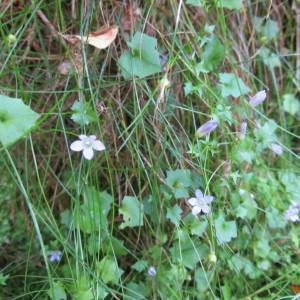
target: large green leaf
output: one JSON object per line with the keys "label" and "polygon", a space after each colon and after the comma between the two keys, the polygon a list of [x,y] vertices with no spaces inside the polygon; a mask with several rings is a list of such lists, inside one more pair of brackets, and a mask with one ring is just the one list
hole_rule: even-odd
{"label": "large green leaf", "polygon": [[12,144],[27,134],[34,126],[40,115],[32,110],[31,110],[29,106],[25,105],[21,99],[13,98],[8,97],[0,94],[0,141],[5,147]]}
{"label": "large green leaf", "polygon": [[239,78],[239,77],[232,73],[220,73],[219,75],[220,81],[220,85],[223,98],[224,97],[232,96],[235,97],[239,97],[246,94],[250,92],[250,90],[248,86],[246,86],[242,79]]}
{"label": "large green leaf", "polygon": [[126,52],[119,58],[118,62],[122,70],[122,74],[125,78],[129,78],[135,76],[142,78],[157,73],[161,71],[161,66],[160,62],[159,53],[156,48],[157,48],[157,40],[154,38],[140,32],[136,32],[131,42],[128,42],[128,45],[131,50]]}
{"label": "large green leaf", "polygon": [[132,227],[141,226],[143,225],[143,204],[138,201],[136,197],[125,196],[122,202],[122,204],[119,210],[120,214],[124,215],[123,216],[123,222],[120,226],[121,229],[128,227]]}
{"label": "large green leaf", "polygon": [[124,272],[123,270],[119,268],[115,260],[109,256],[105,256],[97,265],[97,272],[105,284],[110,283],[117,284],[121,276]]}

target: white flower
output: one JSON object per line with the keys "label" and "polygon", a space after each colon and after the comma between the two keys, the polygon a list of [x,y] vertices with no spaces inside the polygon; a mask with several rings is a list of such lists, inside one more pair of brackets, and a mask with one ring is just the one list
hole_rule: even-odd
{"label": "white flower", "polygon": [[85,136],[87,135],[79,135],[79,140],[74,141],[70,146],[70,149],[73,151],[80,152],[78,151],[83,151],[83,155],[87,160],[91,160],[93,158],[94,154],[94,150],[98,151],[102,151],[105,150],[105,146],[101,141],[97,140],[95,135]]}
{"label": "white flower", "polygon": [[296,222],[300,221],[299,217],[300,207],[300,203],[298,203],[292,202],[292,203],[286,211],[284,216],[286,221]]}
{"label": "white flower", "polygon": [[149,267],[147,272],[149,276],[154,277],[156,276],[157,272],[155,268],[156,267],[151,266]]}
{"label": "white flower", "polygon": [[264,102],[267,96],[266,91],[264,90],[257,92],[252,98],[250,95],[249,99],[250,97],[249,103],[252,107],[256,107],[257,106],[263,102]]}
{"label": "white flower", "polygon": [[58,250],[53,250],[55,251],[51,251],[49,257],[50,262],[59,262],[61,258],[62,254],[62,252]]}
{"label": "white flower", "polygon": [[283,149],[281,145],[274,143],[270,145],[270,147],[273,152],[274,154],[275,152],[275,154],[280,156],[283,152]]}
{"label": "white flower", "polygon": [[201,211],[206,214],[207,214],[210,212],[210,208],[209,204],[214,200],[214,197],[212,196],[204,196],[201,190],[197,189],[195,192],[196,199],[195,197],[189,199],[188,202],[192,207],[192,214],[194,215],[198,215]]}

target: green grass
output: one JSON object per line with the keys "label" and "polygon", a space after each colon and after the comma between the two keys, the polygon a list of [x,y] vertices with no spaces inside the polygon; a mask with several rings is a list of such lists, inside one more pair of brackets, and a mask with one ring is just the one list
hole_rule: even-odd
{"label": "green grass", "polygon": [[[205,8],[192,7],[184,1],[151,1],[135,2],[140,11],[133,16],[132,30],[126,29],[127,11],[122,1],[107,1],[93,2],[56,0],[27,3],[8,1],[0,2],[0,46],[0,94],[20,98],[41,116],[32,133],[8,148],[1,146],[0,153],[0,299],[82,299],[111,299],[297,299],[290,286],[299,284],[299,223],[286,222],[283,217],[292,201],[299,201],[299,119],[300,109],[296,107],[294,116],[285,106],[284,97],[289,93],[299,98],[299,85],[296,78],[296,33],[295,12],[289,2],[244,1],[243,9],[236,11],[218,7],[211,1],[206,1]],[[162,72],[143,78],[124,79],[117,61],[128,48],[127,43],[137,30],[157,38],[159,54],[168,55],[168,61]],[[57,35],[39,16],[40,9],[55,29],[64,34],[88,34],[107,24],[119,26],[119,34],[108,49],[102,50],[79,44],[77,50]],[[106,151],[96,153],[92,161],[87,161],[79,153],[71,152],[69,146],[80,134],[95,134],[106,145]],[[216,198],[211,205],[211,214],[194,217],[187,201],[198,188]],[[241,84],[234,88],[239,97],[223,97],[219,82],[219,73],[235,73],[250,89],[251,93],[242,93]],[[81,125],[71,120],[74,101],[88,102],[98,121],[87,125]],[[128,208],[127,213],[140,226],[120,228],[124,221],[119,211],[126,210],[123,200],[125,196],[135,197],[139,204]],[[205,53],[205,40],[213,33],[224,47],[224,57]],[[212,118],[217,118],[220,126],[208,136],[199,139],[194,135],[198,127]],[[263,89],[267,91],[267,101],[253,109],[248,105],[248,97]],[[57,67],[65,59],[78,66],[82,63],[82,73],[73,70],[66,75],[59,74]],[[216,221],[221,215],[225,218],[222,237],[229,235],[229,241],[220,244],[216,232]],[[257,17],[277,22],[279,30],[275,37],[268,39],[277,28],[266,31],[265,22],[259,28]],[[278,157],[268,147],[275,142],[283,145],[284,153]],[[63,252],[60,262],[51,262],[48,257],[53,249]],[[239,128],[243,119],[249,123],[245,139],[239,138]],[[261,47],[268,48],[274,55],[272,59],[262,61]],[[200,60],[213,65],[206,73],[199,68]],[[154,277],[148,276],[147,269],[153,265],[158,273]],[[205,32],[206,24],[215,26],[214,33]],[[184,90],[188,82],[194,88],[187,96]],[[276,133],[271,130],[269,120],[277,122]],[[163,78],[169,79],[170,85],[162,88]],[[9,34],[15,35],[16,40],[8,43]],[[71,2],[75,5],[76,16],[72,15]],[[237,237],[231,226],[234,222],[237,229]],[[240,196],[240,189],[246,190],[246,196]],[[143,203],[142,221],[139,214]],[[188,195],[176,197],[176,192]],[[249,194],[255,194],[254,203]],[[258,122],[266,129],[259,129]],[[148,267],[142,267],[145,260]]]}

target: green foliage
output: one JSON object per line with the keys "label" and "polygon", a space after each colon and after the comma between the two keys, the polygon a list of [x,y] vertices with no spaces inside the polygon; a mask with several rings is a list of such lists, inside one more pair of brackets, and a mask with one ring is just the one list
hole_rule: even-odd
{"label": "green foliage", "polygon": [[243,0],[217,0],[217,5],[220,7],[227,8],[233,10],[238,10],[242,8],[243,4]]}
{"label": "green foliage", "polygon": [[53,300],[65,300],[67,299],[67,295],[64,288],[62,283],[58,281],[54,282],[53,283],[53,294],[50,288],[47,293],[48,293],[49,297]]}
{"label": "green foliage", "polygon": [[121,225],[120,226],[121,230],[127,227],[132,227],[143,226],[143,204],[140,203],[136,197],[125,196],[123,200],[120,208],[119,211],[123,216],[123,221]]}
{"label": "green foliage", "polygon": [[173,206],[175,207],[169,208],[167,210],[166,218],[170,220],[175,226],[179,226],[181,218],[182,209],[177,205]]}
{"label": "green foliage", "polygon": [[192,181],[191,174],[190,170],[182,169],[176,169],[178,170],[171,171],[167,171],[166,182],[171,189],[174,194],[175,198],[184,198],[189,196],[189,193],[188,188],[192,186]]}
{"label": "green foliage", "polygon": [[215,228],[216,232],[216,236],[218,244],[221,244],[229,242],[233,239],[237,237],[237,229],[236,222],[234,221],[227,221],[225,220],[225,216],[222,214],[220,214],[214,221]]}
{"label": "green foliage", "polygon": [[159,73],[161,70],[160,60],[159,57],[159,53],[156,48],[157,48],[157,40],[154,38],[144,33],[136,32],[132,38],[131,42],[128,42],[128,46],[131,50],[126,52],[119,58],[118,62],[122,70],[122,74],[126,79],[135,76],[142,78],[146,77],[153,74]]}
{"label": "green foliage", "polygon": [[234,97],[239,97],[246,94],[250,92],[250,89],[245,84],[239,77],[232,73],[220,73],[219,76],[221,91],[223,97],[233,96]]}
{"label": "green foliage", "polygon": [[294,116],[300,112],[300,104],[299,100],[294,96],[296,95],[290,94],[287,94],[283,95],[283,109],[287,112],[293,116]]}
{"label": "green foliage", "polygon": [[34,127],[37,120],[39,119],[40,115],[35,112],[31,110],[29,106],[25,105],[21,99],[13,98],[8,97],[0,94],[0,141],[3,146],[8,146],[14,143],[21,138],[30,132],[30,130]]}
{"label": "green foliage", "polygon": [[204,3],[203,0],[186,0],[186,4],[189,5],[197,7],[202,7]]}
{"label": "green foliage", "polygon": [[97,272],[103,282],[107,284],[108,283],[117,284],[120,279],[120,278],[124,271],[118,267],[118,266],[116,262],[113,258],[106,256],[98,263],[97,264]]}
{"label": "green foliage", "polygon": [[97,122],[97,115],[91,106],[90,103],[81,101],[75,101],[71,108],[71,109],[73,112],[71,119],[75,122],[83,126],[84,125],[89,125],[90,123]]}

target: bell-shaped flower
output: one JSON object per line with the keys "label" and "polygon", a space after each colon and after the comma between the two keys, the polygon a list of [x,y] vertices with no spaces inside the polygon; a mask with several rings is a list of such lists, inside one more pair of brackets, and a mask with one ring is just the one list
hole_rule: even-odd
{"label": "bell-shaped flower", "polygon": [[212,119],[213,120],[208,121],[198,128],[196,133],[197,137],[202,137],[208,135],[208,134],[216,129],[218,125],[218,122],[216,120]]}
{"label": "bell-shaped flower", "polygon": [[264,90],[260,91],[253,96],[251,97],[250,95],[249,99],[250,97],[249,103],[252,107],[256,107],[257,106],[263,102],[264,102],[267,96],[266,92],[267,91]]}

